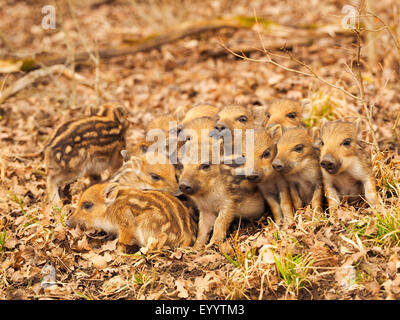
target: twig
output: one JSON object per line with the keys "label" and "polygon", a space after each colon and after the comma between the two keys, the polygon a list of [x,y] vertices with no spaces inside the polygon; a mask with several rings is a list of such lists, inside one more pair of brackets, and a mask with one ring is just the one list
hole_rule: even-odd
{"label": "twig", "polygon": [[[72,7],[71,0],[67,1],[70,12],[72,16],[75,27],[77,29],[79,36],[81,34],[80,39],[87,53],[89,58],[93,63],[95,67],[95,81],[94,85],[95,91],[98,99],[99,101],[100,93],[99,87],[100,79],[100,60],[99,53],[97,48],[92,52],[89,47],[87,41],[83,38],[81,29],[75,14]],[[75,60],[73,56],[74,62],[75,64]]]}
{"label": "twig", "polygon": [[376,153],[380,152],[378,143],[375,134],[372,123],[372,106],[368,110],[368,104],[365,98],[364,82],[361,71],[361,49],[362,45],[361,38],[361,33],[362,29],[360,25],[360,9],[359,7],[358,15],[358,19],[356,28],[354,30],[357,36],[357,56],[356,60],[357,68],[357,77],[359,85],[360,99],[361,103],[366,114],[368,124]]}
{"label": "twig", "polygon": [[[67,48],[67,50],[69,54],[69,61],[71,68],[72,72],[75,73],[75,65],[74,48],[70,37],[70,33],[66,29],[64,25],[64,11],[62,6],[60,6],[58,0],[57,2],[57,8],[60,12],[61,25],[61,29],[65,36],[65,40]],[[69,101],[69,105],[75,106],[76,104],[76,96],[77,88],[76,81],[72,81],[72,94],[65,100]]]}
{"label": "twig", "polygon": [[343,88],[329,82],[321,77],[309,66],[299,60],[295,59],[291,54],[291,60],[295,61],[295,62],[299,63],[310,71],[309,73],[287,67],[271,59],[269,51],[266,51],[267,59],[253,59],[248,57],[243,53],[239,54],[231,50],[227,47],[224,44],[220,43],[221,46],[235,56],[243,59],[248,61],[257,62],[263,62],[269,63],[278,67],[284,70],[295,73],[305,76],[309,77],[313,77],[317,79],[325,84],[342,92],[352,98],[357,100],[361,99]]}
{"label": "twig", "polygon": [[[96,59],[106,59],[114,57],[129,55],[152,50],[169,43],[174,42],[188,36],[196,36],[205,32],[215,31],[223,28],[236,29],[252,29],[256,23],[251,18],[245,17],[233,17],[231,18],[222,18],[193,22],[191,21],[180,24],[170,29],[163,33],[153,35],[134,41],[134,44],[129,47],[123,46],[115,48],[105,48],[98,50],[98,55],[95,51],[91,51],[87,45],[86,41],[82,40],[86,51],[75,53],[73,56],[73,62],[78,63],[89,60],[96,61]],[[273,25],[271,32],[275,33],[277,28],[286,32],[289,36],[293,33],[298,32],[302,30],[306,32],[306,38],[311,39],[326,34],[335,26],[329,26],[316,28],[311,26],[300,26],[295,28],[277,24],[267,20],[262,20],[263,31],[270,31],[270,25]],[[65,56],[46,57],[41,59],[29,57],[22,59],[23,64],[22,68],[24,72],[40,68],[40,63],[47,66],[58,64],[64,64],[71,56],[70,54]],[[352,35],[351,32],[341,30],[336,27],[335,32],[340,32],[345,35]],[[75,22],[78,32],[80,26]]]}
{"label": "twig", "polygon": [[[368,62],[368,66],[374,73],[377,69],[377,59],[375,47],[375,38],[376,40],[375,32],[366,32],[367,52]],[[365,20],[364,18],[365,27],[366,25],[365,30],[371,30],[375,27],[373,21],[369,21],[372,20],[367,18]],[[368,11],[373,12],[374,8],[373,5],[373,1],[369,0],[365,0],[365,10]]]}
{"label": "twig", "polygon": [[91,9],[97,9],[102,6],[104,5],[108,5],[113,3],[114,2],[116,1],[114,0],[101,0],[97,2],[96,2],[90,5]]}
{"label": "twig", "polygon": [[0,93],[0,105],[10,97],[16,94],[16,93],[30,85],[42,77],[51,75],[55,73],[58,73],[63,75],[70,79],[74,79],[87,86],[93,87],[88,80],[84,77],[76,73],[71,72],[68,68],[63,65],[56,65],[50,67],[46,69],[42,69],[36,70],[28,74],[16,81],[11,85],[7,87],[4,91]]}

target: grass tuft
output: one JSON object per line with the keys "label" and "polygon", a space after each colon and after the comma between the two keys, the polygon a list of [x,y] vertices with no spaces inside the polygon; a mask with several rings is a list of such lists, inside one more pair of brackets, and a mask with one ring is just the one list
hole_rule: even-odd
{"label": "grass tuft", "polygon": [[275,264],[282,280],[283,280],[283,284],[289,292],[297,295],[300,289],[305,287],[311,284],[311,282],[308,278],[313,262],[306,254],[293,255],[289,249],[285,256],[281,259],[277,258],[274,253],[274,258]]}

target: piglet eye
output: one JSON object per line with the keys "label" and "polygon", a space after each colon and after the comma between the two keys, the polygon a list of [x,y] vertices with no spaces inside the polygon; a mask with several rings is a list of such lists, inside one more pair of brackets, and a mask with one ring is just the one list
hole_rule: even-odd
{"label": "piglet eye", "polygon": [[266,117],[268,120],[271,116],[269,113],[266,113]]}
{"label": "piglet eye", "polygon": [[269,158],[271,153],[270,150],[265,150],[262,155],[261,157],[264,158]]}
{"label": "piglet eye", "polygon": [[202,170],[206,170],[210,169],[210,164],[201,164],[200,169]]}
{"label": "piglet eye", "polygon": [[84,202],[83,203],[81,207],[83,208],[81,209],[88,210],[92,208],[94,204],[91,202],[86,201]]}
{"label": "piglet eye", "polygon": [[249,119],[245,116],[242,116],[237,119],[237,120],[242,123],[246,123],[248,120]]}
{"label": "piglet eye", "polygon": [[287,113],[287,117],[290,119],[295,119],[297,117],[297,113],[296,112],[293,112],[288,114]]}
{"label": "piglet eye", "polygon": [[294,151],[299,152],[299,153],[303,151],[304,147],[304,145],[302,144],[298,144],[300,145],[296,145],[294,149]]}
{"label": "piglet eye", "polygon": [[345,139],[342,143],[343,146],[350,146],[351,144],[351,139]]}
{"label": "piglet eye", "polygon": [[156,174],[151,173],[153,174],[150,174],[150,177],[155,181],[159,181],[163,179],[158,175]]}
{"label": "piglet eye", "polygon": [[144,153],[146,153],[148,151],[148,147],[144,144],[143,144],[140,146],[140,150]]}
{"label": "piglet eye", "polygon": [[324,146],[324,142],[321,140],[320,141],[320,145],[323,146]]}

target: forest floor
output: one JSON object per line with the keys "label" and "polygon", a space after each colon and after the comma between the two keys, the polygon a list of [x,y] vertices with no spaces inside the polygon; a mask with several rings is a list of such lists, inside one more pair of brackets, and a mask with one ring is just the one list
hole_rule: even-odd
{"label": "forest floor", "polygon": [[[86,83],[57,74],[41,77],[0,104],[0,299],[400,299],[400,242],[399,165],[398,116],[400,111],[399,50],[394,39],[400,9],[395,1],[386,0],[375,2],[375,12],[391,29],[386,28],[376,19],[373,43],[368,44],[367,31],[361,34],[361,69],[363,93],[367,108],[347,93],[360,97],[360,80],[357,76],[358,41],[356,32],[342,32],[343,1],[259,1],[255,0],[215,1],[118,1],[96,5],[102,1],[6,1],[0,8],[0,93],[26,75],[22,72],[6,73],[4,62],[11,56],[18,59],[27,56],[66,55],[69,68],[74,52],[126,46],[125,38],[138,39],[164,32],[180,23],[226,17],[258,17],[276,28],[226,28],[183,38],[150,51],[98,60],[95,55],[87,61],[76,64],[75,72],[86,79]],[[144,255],[116,253],[116,240],[99,238],[64,226],[67,216],[76,203],[86,181],[78,181],[71,186],[72,203],[59,209],[43,210],[46,191],[43,157],[9,159],[9,155],[40,151],[47,137],[59,122],[86,113],[89,106],[110,100],[118,101],[128,108],[131,125],[128,134],[128,150],[145,134],[143,128],[153,117],[185,106],[208,101],[220,107],[226,103],[261,104],[267,99],[278,98],[310,99],[313,109],[312,117],[306,120],[307,125],[318,125],[322,119],[364,118],[366,149],[372,159],[382,206],[375,211],[361,201],[351,205],[345,204],[330,214],[318,214],[307,208],[296,213],[296,224],[286,230],[280,229],[265,216],[256,221],[235,221],[230,228],[226,241],[218,246],[204,250],[183,249],[156,251]],[[54,5],[57,14],[56,29],[42,29],[42,6]],[[254,61],[234,57],[226,48],[243,48]],[[52,267],[56,277],[56,285],[46,286],[42,281]],[[270,49],[279,65],[256,60],[266,59],[262,46]],[[372,65],[367,57],[371,45],[375,50],[376,62]],[[371,110],[371,132],[366,111]],[[375,136],[379,152],[372,148]],[[311,70],[319,76],[305,76]]]}

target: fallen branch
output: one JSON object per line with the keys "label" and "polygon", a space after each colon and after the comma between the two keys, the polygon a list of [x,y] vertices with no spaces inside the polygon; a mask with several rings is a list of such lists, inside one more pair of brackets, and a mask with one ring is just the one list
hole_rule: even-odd
{"label": "fallen branch", "polygon": [[[305,37],[315,37],[315,36],[339,34],[353,35],[340,27],[335,25],[317,26],[306,26],[294,27],[281,25],[265,19],[261,19],[257,20],[250,17],[235,17],[231,18],[225,18],[196,22],[189,22],[181,24],[161,34],[156,34],[143,38],[138,39],[132,35],[123,35],[123,41],[132,44],[128,47],[108,48],[102,49],[97,52],[86,51],[77,53],[73,56],[75,63],[80,63],[89,60],[93,54],[98,54],[98,58],[103,59],[134,54],[149,51],[160,47],[166,44],[174,42],[188,36],[196,36],[205,32],[214,31],[225,28],[236,29],[242,28],[246,29],[250,29],[257,25],[262,31],[275,37],[288,37],[292,34],[302,32]],[[60,64],[64,64],[71,59],[71,55],[47,57],[28,57],[22,60],[21,71],[28,71],[40,68],[42,66],[50,66]]]}
{"label": "fallen branch", "polygon": [[25,88],[30,85],[36,81],[40,78],[47,76],[52,75],[56,73],[61,74],[67,77],[67,78],[76,80],[84,85],[92,87],[92,84],[84,77],[78,74],[73,72],[64,65],[54,65],[54,66],[47,68],[34,71],[30,73],[19,79],[5,89],[0,93],[0,105],[10,97],[14,95],[19,91]]}

